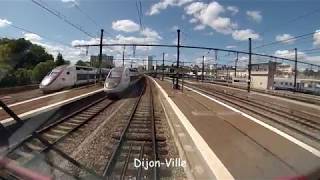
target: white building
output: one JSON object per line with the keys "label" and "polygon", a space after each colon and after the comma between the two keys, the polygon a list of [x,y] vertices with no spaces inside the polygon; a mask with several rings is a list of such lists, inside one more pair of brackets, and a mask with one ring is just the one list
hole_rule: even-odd
{"label": "white building", "polygon": [[146,70],[148,71],[152,71],[153,69],[153,56],[148,56]]}
{"label": "white building", "polygon": [[276,71],[276,75],[280,77],[287,77],[285,78],[292,77],[294,74],[294,69],[291,65],[287,64],[279,64],[278,66],[277,64]]}

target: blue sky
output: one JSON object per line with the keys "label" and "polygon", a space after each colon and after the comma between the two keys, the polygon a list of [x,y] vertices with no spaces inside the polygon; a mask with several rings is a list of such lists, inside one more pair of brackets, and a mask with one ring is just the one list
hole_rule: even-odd
{"label": "blue sky", "polygon": [[[128,43],[136,42],[141,43],[152,43],[171,44],[176,41],[176,28],[180,28],[182,32],[181,36],[182,44],[242,50],[248,49],[247,37],[253,38],[253,47],[279,40],[283,40],[306,33],[315,32],[320,29],[320,1],[304,1],[284,0],[280,1],[254,0],[220,1],[171,0],[153,1],[141,0],[143,14],[142,21],[144,28],[140,28],[136,4],[136,0],[34,0],[52,9],[56,10],[67,19],[73,23],[78,25],[97,38],[102,27],[106,32],[104,42],[109,43],[123,42]],[[0,0],[0,36],[14,38],[24,37],[45,47],[50,53],[55,54],[60,51],[65,57],[73,62],[79,59],[88,59],[84,48],[71,48],[76,44],[96,43],[99,39],[89,37],[83,33],[41,8],[30,0]],[[304,38],[280,43],[275,45],[254,49],[256,52],[293,58],[292,48],[298,48],[300,60],[320,64],[320,53],[307,54],[304,50],[320,48],[320,33],[315,33]],[[153,55],[160,59],[162,51],[167,53],[166,59],[175,60],[175,49],[161,48],[137,48],[136,57],[144,57],[148,55]],[[211,60],[214,56],[214,52],[195,50],[183,50],[181,55],[183,60],[198,62],[204,54]],[[235,55],[218,52],[218,62],[224,64],[231,63]],[[104,48],[105,53],[119,57],[122,47],[117,48]],[[126,56],[133,56],[132,47],[127,47]],[[89,48],[89,55],[99,52],[94,48]],[[32,33],[13,28],[12,25],[24,28]],[[241,56],[244,62],[247,56]]]}

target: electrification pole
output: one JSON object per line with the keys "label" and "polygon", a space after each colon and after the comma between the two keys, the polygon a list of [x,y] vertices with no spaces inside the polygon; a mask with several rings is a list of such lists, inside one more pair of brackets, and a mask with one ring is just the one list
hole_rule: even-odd
{"label": "electrification pole", "polygon": [[164,59],[165,53],[163,52],[162,56],[163,54],[162,63],[162,80],[164,80]]}
{"label": "electrification pole", "polygon": [[297,58],[298,60],[297,55],[297,48],[294,48],[295,54],[295,66],[294,81],[294,91],[298,90],[297,89],[297,75],[298,71],[297,66]]}
{"label": "electrification pole", "polygon": [[251,60],[252,56],[251,58],[252,54],[251,42],[251,38],[249,38],[249,56],[248,71],[248,84],[247,91],[250,92],[251,84]]}
{"label": "electrification pole", "polygon": [[180,29],[178,29],[177,32],[178,37],[177,40],[177,66],[176,81],[176,85],[175,85],[178,90],[179,86],[179,65],[180,51]]}
{"label": "electrification pole", "polygon": [[157,65],[157,61],[159,60],[156,59],[155,72],[155,76],[157,79],[157,69],[158,71]]}
{"label": "electrification pole", "polygon": [[102,44],[103,40],[103,34],[104,30],[102,29],[101,29],[100,44],[99,60],[99,74],[98,81],[100,81],[101,77],[101,72],[102,74],[101,70],[102,58],[102,52],[103,42]]}
{"label": "electrification pole", "polygon": [[236,54],[235,67],[234,73],[234,77],[236,77],[237,68],[238,58],[238,51]]}
{"label": "electrification pole", "polygon": [[125,45],[123,48],[122,58],[123,64],[123,68],[124,66],[124,57],[125,49]]}
{"label": "electrification pole", "polygon": [[204,59],[205,57],[203,55],[202,68],[202,83],[204,80]]}

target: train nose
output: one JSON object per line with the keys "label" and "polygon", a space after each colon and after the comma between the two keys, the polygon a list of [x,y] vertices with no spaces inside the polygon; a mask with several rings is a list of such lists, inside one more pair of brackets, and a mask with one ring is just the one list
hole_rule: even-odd
{"label": "train nose", "polygon": [[114,81],[107,81],[106,83],[105,81],[104,87],[107,89],[111,89],[116,87],[119,83]]}
{"label": "train nose", "polygon": [[41,81],[40,86],[40,88],[47,86],[51,81],[53,79],[49,76],[47,76]]}

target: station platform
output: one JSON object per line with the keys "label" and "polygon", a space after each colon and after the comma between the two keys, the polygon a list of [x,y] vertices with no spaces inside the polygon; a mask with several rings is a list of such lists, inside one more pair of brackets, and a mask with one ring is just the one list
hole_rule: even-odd
{"label": "station platform", "polygon": [[[189,87],[185,86],[184,91],[178,90],[173,90],[171,82],[153,79],[156,86],[161,93],[161,99],[168,114],[174,116],[168,116],[170,121],[172,121],[172,128],[175,133],[177,139],[181,145],[181,149],[189,163],[189,168],[195,179],[212,179],[211,172],[214,179],[292,179],[296,178],[307,179],[314,179],[314,177],[320,177],[320,151],[305,143],[271,126],[229,106],[211,97]],[[194,157],[198,153],[202,156],[202,160],[195,162]],[[200,164],[200,161],[206,162],[206,166]]]}
{"label": "station platform", "polygon": [[[31,92],[27,91],[14,94],[9,94],[5,96],[19,98],[20,101],[10,101],[6,103],[10,109],[14,111],[19,117],[23,119],[28,117],[34,115],[44,112],[52,108],[60,106],[65,104],[79,99],[98,92],[103,90],[100,85],[89,85],[91,86],[86,86],[65,90],[53,93],[47,94],[43,94],[35,93],[39,90],[31,90]],[[10,124],[12,119],[0,106],[0,123],[5,124],[3,125]],[[28,98],[22,98],[24,97],[30,97]]]}

